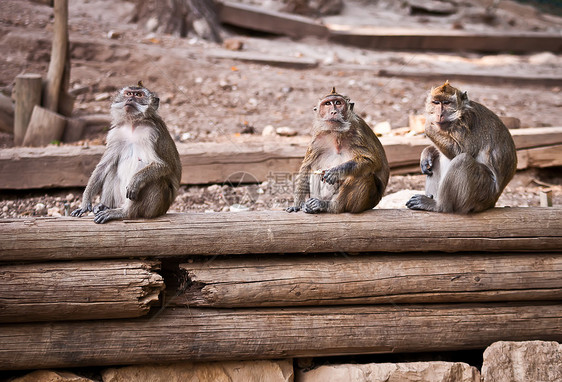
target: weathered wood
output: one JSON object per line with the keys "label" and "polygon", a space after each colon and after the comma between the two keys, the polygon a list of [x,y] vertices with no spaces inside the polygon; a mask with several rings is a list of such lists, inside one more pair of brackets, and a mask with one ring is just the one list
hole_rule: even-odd
{"label": "weathered wood", "polygon": [[0,93],[0,131],[6,133],[13,134],[14,130],[14,120],[15,108],[13,103],[10,97],[4,95],[4,94]]}
{"label": "weathered wood", "polygon": [[69,77],[69,73],[65,73],[65,71],[69,72],[70,68],[68,64],[69,59],[68,54],[68,0],[54,0],[54,27],[50,61],[43,94],[43,104],[45,108],[55,113],[59,112],[59,101],[62,92],[66,92],[67,85],[64,77]]}
{"label": "weathered wood", "polygon": [[152,305],[158,302],[160,292],[164,289],[164,280],[156,271],[160,266],[158,262],[133,260],[114,260],[116,261],[69,262],[16,265],[0,265],[0,276],[3,281],[0,285],[0,322],[50,321],[55,320],[78,320],[139,317],[147,313]]}
{"label": "weathered wood", "polygon": [[[302,136],[280,140],[233,140],[230,144],[218,143],[177,144],[182,163],[182,184],[199,184],[224,183],[237,174],[247,173],[260,182],[267,180],[274,172],[297,173],[310,138]],[[39,149],[13,148],[0,150],[0,189],[17,189],[63,187],[84,187],[90,175],[99,161],[104,150],[103,146],[94,146],[86,148],[73,146],[63,146],[54,148],[48,147]],[[393,173],[402,173],[412,171],[419,171],[419,160],[422,150],[431,142],[426,138],[393,136],[380,138],[383,145]],[[514,129],[512,135],[518,149],[551,145],[562,143],[562,127]],[[93,123],[91,118],[86,120],[86,124]],[[520,159],[520,164],[529,163]]]}
{"label": "weathered wood", "polygon": [[535,32],[478,32],[458,30],[450,30],[446,31],[440,30],[432,31],[427,29],[417,30],[398,28],[364,27],[358,28],[346,26],[328,25],[330,40],[338,43],[372,49],[383,50],[394,50],[425,51],[429,50],[444,51],[517,52],[517,53],[547,51],[558,53],[562,52],[562,39],[558,33]]}
{"label": "weathered wood", "polygon": [[15,145],[21,145],[25,137],[27,129],[34,107],[41,104],[42,90],[42,77],[38,74],[23,74],[16,77],[15,84],[15,105],[14,128],[14,141]]}
{"label": "weathered wood", "polygon": [[216,259],[212,261],[181,264],[191,285],[185,292],[169,301],[173,304],[204,307],[248,307],[309,305],[313,306],[332,305],[396,303],[437,303],[460,302],[562,300],[562,253],[550,254],[480,254],[364,256],[333,256],[266,258],[240,258]]}
{"label": "weathered wood", "polygon": [[284,35],[296,38],[307,37],[305,36],[327,37],[328,33],[328,29],[320,23],[312,19],[307,17],[269,10],[256,6],[225,1],[219,4],[219,18],[222,23],[248,29],[280,35]]}
{"label": "weathered wood", "polygon": [[467,216],[400,209],[388,210],[377,209],[358,214],[333,214],[313,215],[280,211],[168,214],[158,219],[118,221],[100,225],[88,217],[0,219],[0,261],[113,258],[119,257],[248,254],[283,253],[442,251],[446,252],[477,251],[560,251],[562,247],[562,206],[549,208],[498,208]]}
{"label": "weathered wood", "polygon": [[153,315],[134,320],[116,320],[6,325],[0,327],[0,369],[19,369],[133,364],[187,360],[235,360],[378,353],[430,351],[446,351],[483,348],[498,340],[517,341],[536,339],[558,341],[562,340],[562,305],[545,303],[529,305],[489,303],[480,305],[466,304],[442,305],[393,305],[359,307],[317,308],[220,310],[191,308],[183,309],[166,309]]}
{"label": "weathered wood", "polygon": [[208,57],[222,59],[229,59],[243,61],[247,61],[267,65],[300,69],[308,69],[318,67],[318,61],[314,59],[300,58],[295,58],[291,57],[266,54],[262,54],[250,52],[234,52],[221,50],[217,50],[206,53]]}
{"label": "weathered wood", "polygon": [[84,130],[86,126],[86,121],[80,118],[67,118],[62,140],[67,143],[70,142],[74,142],[78,141],[82,138]]}
{"label": "weathered wood", "polygon": [[54,141],[61,141],[66,124],[66,119],[62,116],[49,110],[36,105],[33,110],[23,143],[24,146],[31,146],[38,147],[45,146]]}
{"label": "weathered wood", "polygon": [[541,168],[558,166],[562,166],[562,145],[555,145],[551,146],[541,147],[522,150],[517,151],[518,164],[517,169],[532,168]]}

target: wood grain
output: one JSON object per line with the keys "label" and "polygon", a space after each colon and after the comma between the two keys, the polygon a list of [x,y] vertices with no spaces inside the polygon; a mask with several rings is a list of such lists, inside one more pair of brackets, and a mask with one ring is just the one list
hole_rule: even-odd
{"label": "wood grain", "polygon": [[154,220],[138,220],[116,221],[101,225],[94,224],[91,217],[0,219],[0,261],[101,259],[148,256],[165,256],[288,253],[322,253],[442,251],[455,252],[494,251],[498,252],[519,251],[562,251],[562,206],[550,207],[495,208],[481,213],[464,216],[403,209],[372,210],[359,214],[329,214],[313,215],[280,211],[168,214]]}
{"label": "wood grain", "polygon": [[416,305],[396,305],[326,308],[256,309],[227,310],[188,308],[167,309],[139,319],[16,324],[0,326],[0,369],[25,369],[96,365],[121,365],[188,360],[192,361],[282,358],[352,354],[446,351],[484,348],[497,340],[514,341],[535,340],[562,341],[562,304],[490,304]]}
{"label": "wood grain", "polygon": [[134,260],[114,260],[116,261],[68,262],[60,262],[19,265],[0,265],[0,322],[10,322],[99,319],[137,317],[148,313],[150,306],[158,302],[160,292],[164,289],[164,282],[161,276],[154,271],[159,268],[159,262]]}
{"label": "wood grain", "polygon": [[562,253],[548,254],[493,254],[430,254],[331,256],[326,255],[299,257],[251,258],[224,258],[181,264],[191,285],[186,291],[169,301],[173,304],[203,307],[258,307],[263,306],[334,305],[397,303],[437,303],[460,302],[562,300]]}

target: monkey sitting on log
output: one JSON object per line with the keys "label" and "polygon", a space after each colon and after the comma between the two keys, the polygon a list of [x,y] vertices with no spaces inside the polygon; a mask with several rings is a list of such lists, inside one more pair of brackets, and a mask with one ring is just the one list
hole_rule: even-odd
{"label": "monkey sitting on log", "polygon": [[323,98],[314,109],[316,116],[313,128],[314,137],[307,150],[297,178],[294,199],[294,205],[286,209],[287,213],[302,210],[307,213],[340,213],[345,212],[358,213],[372,208],[378,204],[388,183],[389,167],[384,149],[373,131],[362,118],[353,111],[354,105],[347,96],[339,95],[333,87],[331,94]]}
{"label": "monkey sitting on log", "polygon": [[[83,195],[81,207],[72,212],[72,216],[79,217],[90,211],[95,212],[94,223],[105,223],[111,220],[142,218],[152,218],[165,214],[174,200],[181,180],[181,163],[177,149],[165,123],[157,112],[159,105],[159,99],[156,94],[150,91],[139,81],[138,86],[125,87],[118,92],[111,106],[112,126],[107,137],[107,147],[99,163],[91,175]],[[92,198],[101,193],[101,203],[92,208]]]}
{"label": "monkey sitting on log", "polygon": [[481,104],[468,99],[467,92],[463,92],[451,86],[448,81],[443,85],[432,89],[427,97],[426,106],[427,115],[425,132],[434,145],[423,149],[420,162],[422,173],[426,174],[425,195],[414,195],[405,205],[411,209],[465,214],[486,210],[494,206],[503,190],[516,173],[517,161],[515,144],[509,131],[497,115]]}

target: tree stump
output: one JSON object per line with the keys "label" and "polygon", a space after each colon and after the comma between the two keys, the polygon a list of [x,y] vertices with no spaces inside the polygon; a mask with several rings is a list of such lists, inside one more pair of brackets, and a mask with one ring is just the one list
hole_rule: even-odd
{"label": "tree stump", "polygon": [[24,140],[28,126],[34,107],[41,104],[42,78],[40,74],[23,74],[16,77],[15,86],[15,93],[16,97],[14,123],[14,141],[15,145],[21,145]]}

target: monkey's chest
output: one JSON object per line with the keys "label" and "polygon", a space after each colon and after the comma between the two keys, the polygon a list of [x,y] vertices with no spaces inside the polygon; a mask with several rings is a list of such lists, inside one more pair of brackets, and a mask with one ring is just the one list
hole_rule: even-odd
{"label": "monkey's chest", "polygon": [[312,167],[312,172],[310,175],[310,193],[311,197],[315,197],[324,200],[331,200],[338,193],[339,187],[338,182],[332,185],[322,181],[322,172],[338,166],[352,159],[353,157],[350,151],[344,148],[333,145],[328,150],[324,150]]}

